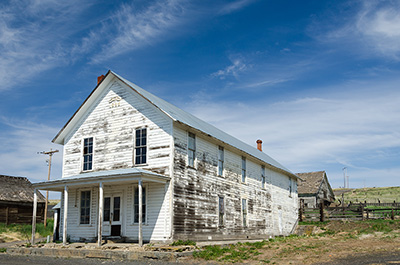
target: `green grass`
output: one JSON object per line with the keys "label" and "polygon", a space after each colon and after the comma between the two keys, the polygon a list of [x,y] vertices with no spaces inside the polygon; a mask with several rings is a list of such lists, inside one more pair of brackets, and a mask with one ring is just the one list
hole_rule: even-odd
{"label": "green grass", "polygon": [[[345,204],[350,202],[350,201],[354,203],[367,201],[367,203],[378,203],[378,199],[382,203],[393,203],[393,201],[400,202],[400,187],[385,187],[381,188],[368,188],[354,189],[350,192],[344,193]],[[336,196],[336,200],[341,199],[341,196]]]}
{"label": "green grass", "polygon": [[[7,225],[4,223],[0,223],[0,234],[3,233],[13,232],[20,233],[24,238],[28,240],[31,236],[32,230],[32,225],[28,224],[11,224]],[[53,224],[54,220],[52,219],[48,219],[47,222],[47,227],[45,228],[43,223],[37,223],[36,226],[36,231],[41,237],[45,237],[53,234]]]}
{"label": "green grass", "polygon": [[4,253],[8,250],[6,248],[0,248],[0,253]]}
{"label": "green grass", "polygon": [[197,258],[201,258],[207,260],[211,260],[231,262],[240,262],[249,259],[255,259],[257,255],[262,253],[258,251],[270,242],[263,240],[265,241],[251,242],[233,244],[228,246],[216,246],[218,245],[204,247],[202,250],[193,252],[193,256]]}

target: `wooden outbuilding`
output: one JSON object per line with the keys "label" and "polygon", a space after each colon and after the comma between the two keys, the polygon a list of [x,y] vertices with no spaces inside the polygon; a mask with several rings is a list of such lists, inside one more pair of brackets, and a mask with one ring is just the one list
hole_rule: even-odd
{"label": "wooden outbuilding", "polygon": [[318,171],[316,172],[296,173],[301,179],[298,183],[298,196],[300,200],[304,202],[304,206],[308,208],[314,208],[319,207],[322,202],[326,207],[336,200],[332,189],[328,180],[327,175],[325,171]]}
{"label": "wooden outbuilding", "polygon": [[[19,177],[0,175],[0,222],[8,224],[24,223],[29,224],[32,222],[32,217],[34,197],[33,195],[34,189],[31,182],[25,177]],[[37,222],[42,222],[44,218],[45,198],[41,193],[38,193],[37,216]]]}

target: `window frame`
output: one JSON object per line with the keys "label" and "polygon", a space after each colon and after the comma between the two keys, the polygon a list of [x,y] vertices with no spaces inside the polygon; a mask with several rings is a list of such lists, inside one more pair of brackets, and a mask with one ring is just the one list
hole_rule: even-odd
{"label": "window frame", "polygon": [[289,177],[289,197],[292,197],[293,187],[293,181],[291,177]]}
{"label": "window frame", "polygon": [[241,158],[241,164],[242,162],[241,169],[241,181],[242,183],[246,183],[247,175],[247,163],[246,158],[247,157],[243,156]]}
{"label": "window frame", "polygon": [[[81,168],[82,172],[88,172],[93,171],[94,167],[94,154],[95,138],[92,136],[88,136],[90,137],[86,137],[82,138],[81,145]],[[92,152],[89,154],[85,154],[85,141],[89,139],[92,139]],[[85,164],[86,164],[85,160],[85,156],[88,156],[91,155],[91,165],[90,163],[91,168],[89,169],[85,169]]]}
{"label": "window frame", "polygon": [[[217,200],[218,206],[218,228],[223,228],[225,225],[225,200],[224,196],[218,196],[218,202]],[[221,199],[222,201],[222,209],[221,206]]]}
{"label": "window frame", "polygon": [[[135,132],[134,139],[134,146],[133,163],[136,166],[148,165],[148,132],[147,127],[138,127],[140,128],[136,128],[134,134]],[[143,145],[137,146],[137,132],[140,131],[141,136],[142,136],[142,133],[144,129],[146,133],[146,136],[145,141],[146,141],[145,145]],[[137,153],[137,149],[140,149],[138,148],[143,149],[144,147],[145,153],[145,162],[141,161],[139,161],[143,163],[136,163]],[[143,155],[140,156],[143,157]],[[142,142],[141,143],[142,145]]]}
{"label": "window frame", "polygon": [[218,146],[217,155],[218,162],[217,163],[217,175],[223,177],[224,175],[224,171],[225,151],[224,147],[220,146]]}
{"label": "window frame", "polygon": [[[188,143],[187,148],[188,160],[187,162],[189,167],[193,167],[194,168],[196,164],[196,136],[194,133],[188,132]],[[193,139],[193,148],[191,148],[190,143],[190,139]],[[192,153],[193,157],[191,159],[191,155]]]}
{"label": "window frame", "polygon": [[[148,205],[147,200],[148,196],[147,191],[148,193],[147,185],[143,185],[142,188],[142,196],[144,196],[145,197],[144,204],[142,204],[142,211],[144,211],[144,215],[142,220],[142,224],[147,224],[148,211],[147,206]],[[140,205],[135,203],[135,197],[136,195],[138,192],[139,185],[135,185],[133,188],[133,217],[132,222],[134,225],[138,225],[139,223],[139,221],[136,222],[136,217],[139,218],[138,214],[136,214],[136,211],[135,208],[137,204],[137,208]],[[137,191],[137,193],[136,193],[136,189]],[[139,209],[138,212],[139,214]]]}
{"label": "window frame", "polygon": [[242,226],[243,228],[247,228],[248,226],[248,203],[247,198],[241,198],[241,208],[242,222]]}
{"label": "window frame", "polygon": [[266,187],[266,180],[265,167],[263,164],[261,167],[261,186],[264,190]]}
{"label": "window frame", "polygon": [[[79,198],[79,225],[91,225],[91,207],[92,197],[91,199],[92,194],[91,190],[79,190],[80,195]],[[87,209],[88,209],[88,215],[84,215],[89,218],[88,219],[87,224],[86,222],[82,223],[82,205],[83,197],[82,199],[83,193],[89,193],[88,200],[88,205],[85,205],[84,208]],[[85,199],[87,199],[86,197]]]}

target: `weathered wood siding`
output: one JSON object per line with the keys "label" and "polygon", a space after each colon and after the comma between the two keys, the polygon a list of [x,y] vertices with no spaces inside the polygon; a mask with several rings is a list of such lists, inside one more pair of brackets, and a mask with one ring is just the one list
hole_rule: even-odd
{"label": "weathered wood siding", "polygon": [[[99,191],[98,187],[85,187],[75,189],[69,188],[68,204],[67,233],[71,241],[97,241],[98,212],[98,197]],[[167,188],[169,184],[149,183],[143,183],[146,190],[146,218],[143,227],[143,237],[144,241],[165,241],[169,239],[170,231],[169,193]],[[128,241],[138,241],[138,224],[134,224],[134,188],[137,187],[137,184],[123,185],[104,185],[104,196],[116,195],[121,197],[121,235]],[[80,192],[91,190],[90,224],[80,224]],[[64,212],[64,199],[62,195],[61,212],[62,216]],[[62,217],[60,227],[63,228],[63,220]],[[62,228],[59,233],[62,235]]]}
{"label": "weathered wood siding", "polygon": [[172,121],[150,103],[124,84],[118,81],[114,81],[103,91],[98,99],[66,138],[64,146],[63,165],[63,177],[66,177],[82,173],[82,153],[83,139],[89,137],[94,137],[93,171],[114,170],[112,169],[128,168],[134,166],[133,158],[135,129],[142,128],[147,128],[148,150],[147,165],[141,167],[161,174],[169,175]]}
{"label": "weathered wood siding", "polygon": [[[33,202],[14,202],[0,201],[0,223],[11,224],[32,224]],[[37,203],[37,214],[36,220],[39,224],[39,222],[43,222],[44,218],[44,213],[45,203]]]}
{"label": "weathered wood siding", "polygon": [[[289,177],[272,170],[266,166],[267,185],[263,189],[261,185],[261,163],[247,155],[247,178],[245,183],[241,183],[241,158],[242,154],[236,149],[223,145],[225,159],[223,176],[217,176],[218,148],[218,143],[210,137],[199,133],[196,134],[196,159],[194,168],[189,167],[187,162],[188,156],[187,148],[188,138],[187,128],[174,123],[174,166],[173,231],[174,239],[214,240],[236,238],[259,238],[268,236],[289,234],[297,219],[297,194],[295,190],[289,197]],[[225,206],[224,227],[218,227],[218,196],[224,197]],[[243,227],[242,221],[241,198],[247,199],[248,210],[247,227]]]}

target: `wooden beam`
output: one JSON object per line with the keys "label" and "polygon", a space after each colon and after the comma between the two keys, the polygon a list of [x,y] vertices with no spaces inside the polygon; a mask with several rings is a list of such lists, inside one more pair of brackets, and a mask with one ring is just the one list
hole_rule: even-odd
{"label": "wooden beam", "polygon": [[63,245],[65,246],[67,242],[67,223],[68,205],[68,188],[65,184],[64,189],[64,206],[63,223]]}
{"label": "wooden beam", "polygon": [[143,246],[143,242],[142,227],[142,225],[143,217],[142,212],[143,214],[142,209],[143,211],[142,206],[143,203],[142,198],[142,180],[140,177],[139,182],[138,189],[139,193],[138,196],[139,194],[139,227],[138,225],[139,232],[138,230],[139,245],[140,247]]}
{"label": "wooden beam", "polygon": [[33,245],[35,242],[36,224],[37,205],[37,189],[34,189],[34,196],[33,209],[32,226],[32,233],[31,244]]}
{"label": "wooden beam", "polygon": [[98,224],[98,246],[101,247],[102,243],[102,236],[103,218],[103,209],[104,205],[103,190],[103,184],[101,181],[99,184],[99,212],[98,217],[99,215]]}

